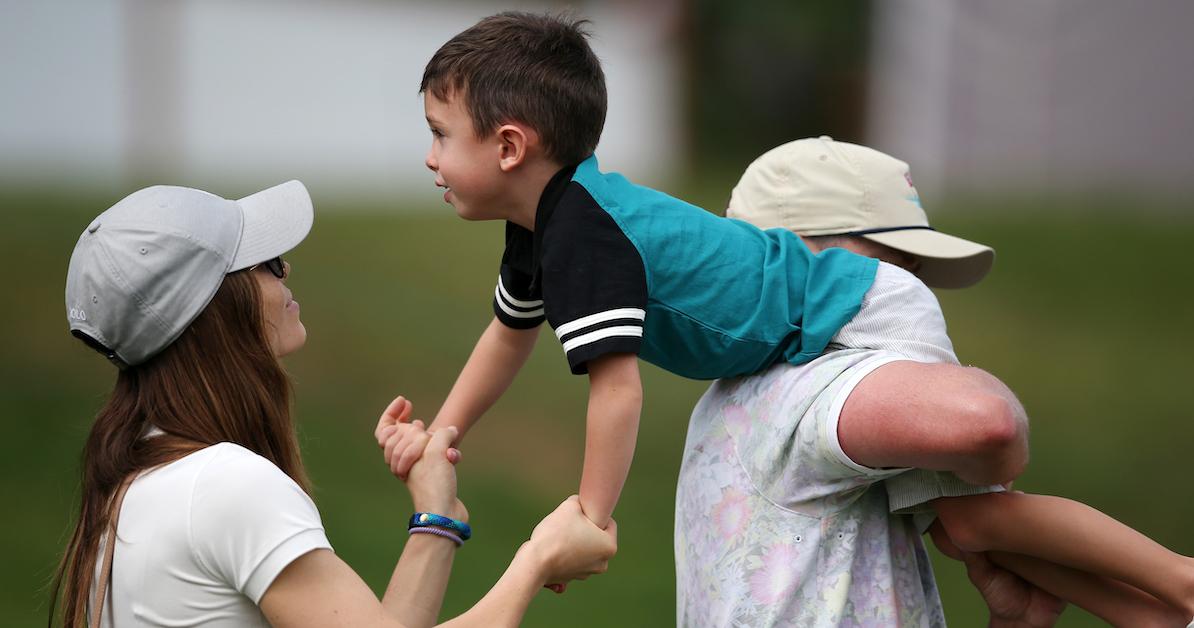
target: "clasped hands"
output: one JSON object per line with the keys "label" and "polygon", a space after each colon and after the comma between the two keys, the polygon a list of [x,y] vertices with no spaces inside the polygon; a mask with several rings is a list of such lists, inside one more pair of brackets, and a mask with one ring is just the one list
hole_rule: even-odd
{"label": "clasped hands", "polygon": [[[417,511],[440,514],[467,522],[469,513],[457,496],[456,464],[461,460],[461,452],[453,446],[458,437],[457,428],[451,427],[429,432],[422,420],[412,420],[413,405],[400,395],[389,404],[379,419],[374,434],[390,472],[405,482]],[[605,572],[617,548],[617,524],[612,519],[606,529],[599,528],[583,514],[578,496],[573,495],[563,502],[534,528],[530,538],[519,550],[527,559],[542,585],[558,593],[564,592],[567,582]]]}

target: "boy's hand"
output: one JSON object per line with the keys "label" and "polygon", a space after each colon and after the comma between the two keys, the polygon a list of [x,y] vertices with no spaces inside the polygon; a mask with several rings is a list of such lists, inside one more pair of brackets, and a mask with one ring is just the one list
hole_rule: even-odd
{"label": "boy's hand", "polygon": [[[399,396],[390,403],[382,414],[375,429],[375,437],[379,445],[383,450],[383,458],[395,476],[405,480],[411,468],[422,456],[430,437],[421,420],[410,421],[413,410],[412,403],[403,396]],[[453,463],[460,460],[460,452],[453,447],[446,450],[447,459]]]}

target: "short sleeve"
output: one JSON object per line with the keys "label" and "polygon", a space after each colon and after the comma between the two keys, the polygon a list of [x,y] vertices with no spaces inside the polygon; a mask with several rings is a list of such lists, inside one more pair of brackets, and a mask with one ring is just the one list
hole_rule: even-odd
{"label": "short sleeve", "polygon": [[543,299],[538,288],[534,283],[533,248],[533,234],[528,230],[512,223],[506,223],[506,247],[504,251],[498,279],[494,290],[493,311],[498,320],[508,327],[519,329],[530,329],[538,326],[545,320]]}
{"label": "short sleeve", "polygon": [[837,427],[842,407],[852,391],[869,374],[884,364],[903,359],[895,354],[876,350],[834,351],[804,365],[780,364],[761,374],[740,379],[741,384],[734,394],[737,403],[726,407],[727,428],[735,439],[740,463],[758,490],[773,502],[791,510],[812,516],[823,516],[847,506],[872,485],[904,469],[874,469],[853,461],[844,451],[838,438]]}
{"label": "short sleeve", "polygon": [[331,549],[318,512],[312,500],[294,481],[268,460],[236,445],[227,444],[215,445],[223,448],[197,477],[190,506],[190,538],[196,560],[212,577],[229,585],[257,603],[279,573],[297,558],[315,549]]}
{"label": "short sleeve", "polygon": [[588,361],[608,353],[638,353],[642,342],[647,300],[647,283],[645,267],[639,251],[611,216],[597,204],[582,186],[573,182],[564,193],[543,237],[542,279],[546,316],[563,346],[571,371],[576,374],[586,373]]}

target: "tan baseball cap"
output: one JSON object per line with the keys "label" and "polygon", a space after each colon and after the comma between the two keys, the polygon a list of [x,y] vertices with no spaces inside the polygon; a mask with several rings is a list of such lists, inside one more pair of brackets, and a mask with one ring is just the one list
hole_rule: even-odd
{"label": "tan baseball cap", "polygon": [[929,224],[906,163],[870,148],[823,137],[794,140],[768,151],[748,166],[733,191],[726,215],[764,228],[785,228],[803,236],[836,235],[856,235],[919,257],[921,264],[917,275],[929,286],[943,288],[964,288],[979,282],[990,270],[995,256],[993,248],[934,230]]}

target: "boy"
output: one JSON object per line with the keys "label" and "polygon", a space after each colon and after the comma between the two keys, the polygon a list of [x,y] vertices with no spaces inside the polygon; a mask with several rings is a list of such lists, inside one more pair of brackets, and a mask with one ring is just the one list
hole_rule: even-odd
{"label": "boy", "polygon": [[443,45],[428,63],[421,86],[433,142],[426,160],[447,200],[465,220],[507,220],[506,244],[493,301],[494,315],[431,427],[457,426],[462,436],[506,389],[534,346],[538,326],[547,319],[562,343],[572,373],[590,375],[585,457],[579,495],[584,511],[597,525],[604,525],[614,509],[632,460],[642,399],[637,357],[686,377],[706,379],[752,373],[780,360],[803,362],[820,355],[839,328],[854,316],[874,276],[877,262],[839,250],[813,256],[794,233],[762,231],[744,223],[721,218],[663,194],[600,172],[593,154],[607,111],[604,76],[579,22],[543,15],[504,13],[484,19]]}
{"label": "boy", "polygon": [[[962,551],[991,551],[997,563],[1044,589],[1118,625],[1186,625],[1194,611],[1194,561],[1171,552],[1098,511],[1067,499],[1019,493],[987,494],[979,487],[968,487],[950,474],[914,469],[884,479],[891,512],[915,514],[921,531],[939,515],[930,532],[941,550],[952,557],[962,558]],[[935,287],[965,287],[982,279],[990,265],[979,260],[994,253],[987,247],[930,229],[905,163],[871,149],[822,137],[789,142],[766,153],[748,167],[734,191],[726,214],[764,228],[782,228],[801,235],[814,251],[840,247],[907,269]],[[905,284],[905,288],[885,294],[902,300],[901,311],[912,314],[899,329],[868,326],[863,319],[874,303],[870,304],[835,337],[834,344],[882,349],[919,362],[957,364],[938,303],[924,285]],[[843,423],[837,426],[846,465],[893,447],[889,441],[874,448],[856,438],[847,440]],[[707,571],[716,560],[710,554],[693,563],[692,570]],[[700,453],[690,453],[684,464],[700,465]],[[700,536],[677,526],[677,536]],[[682,480],[680,504],[684,493],[695,489]],[[880,275],[897,270],[881,263]]]}

